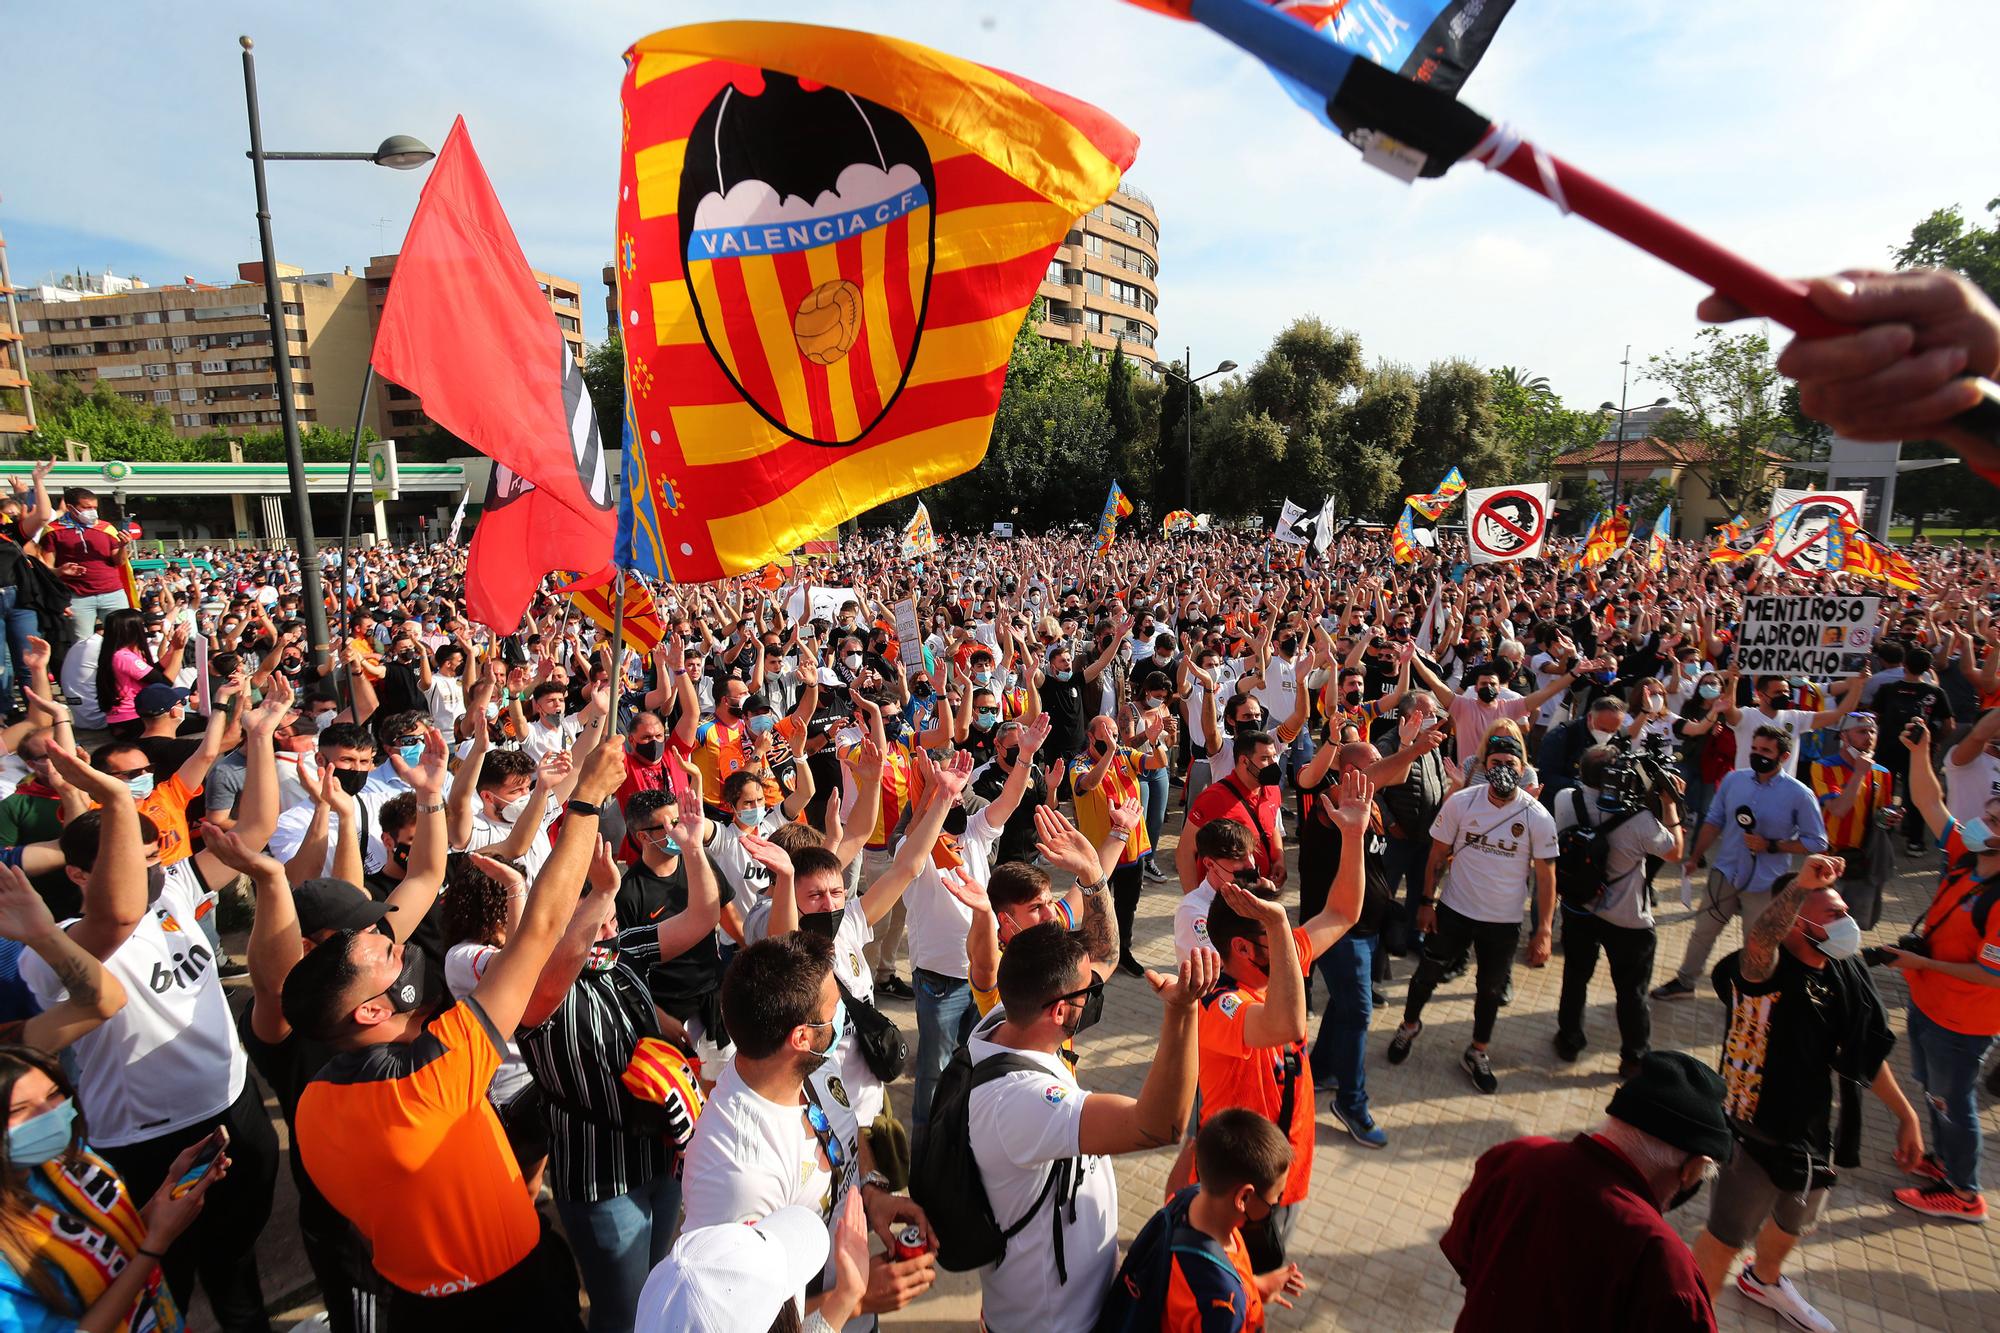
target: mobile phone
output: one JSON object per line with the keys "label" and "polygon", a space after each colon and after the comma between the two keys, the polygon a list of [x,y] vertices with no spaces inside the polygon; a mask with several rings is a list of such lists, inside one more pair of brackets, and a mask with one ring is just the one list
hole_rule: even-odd
{"label": "mobile phone", "polygon": [[186,1171],[172,1186],[170,1197],[174,1199],[182,1198],[194,1189],[213,1167],[228,1143],[228,1132],[226,1127],[218,1127],[203,1143]]}

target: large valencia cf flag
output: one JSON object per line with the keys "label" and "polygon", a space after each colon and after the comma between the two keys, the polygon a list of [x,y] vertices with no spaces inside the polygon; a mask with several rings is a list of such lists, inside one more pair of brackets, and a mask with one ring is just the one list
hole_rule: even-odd
{"label": "large valencia cf flag", "polygon": [[1100,110],[1016,77],[898,40],[841,30],[768,22],[721,22],[658,32],[627,51],[616,261],[619,321],[627,362],[626,473],[629,520],[621,523],[619,563],[656,577],[695,582],[755,569],[847,518],[972,469],[984,455],[1014,336],[1063,236],[1112,192],[1136,151],[1136,136]]}
{"label": "large valencia cf flag", "polygon": [[602,570],[611,559],[616,518],[606,462],[589,396],[556,319],[512,232],[460,119],[456,121],[431,172],[399,255],[371,357],[378,373],[418,395],[429,418],[494,460],[492,484],[469,551],[466,585],[467,614],[502,633],[516,629],[543,575],[557,569]]}

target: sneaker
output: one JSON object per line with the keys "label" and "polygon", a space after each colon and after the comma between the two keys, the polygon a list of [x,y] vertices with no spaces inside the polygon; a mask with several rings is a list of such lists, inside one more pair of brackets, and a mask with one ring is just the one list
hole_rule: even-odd
{"label": "sneaker", "polygon": [[1469,1046],[1461,1057],[1461,1066],[1469,1076],[1476,1089],[1485,1094],[1494,1094],[1497,1090],[1497,1077],[1493,1074],[1488,1052]]}
{"label": "sneaker", "polygon": [[1588,1044],[1585,1039],[1580,1037],[1573,1037],[1559,1031],[1553,1037],[1553,1045],[1560,1059],[1568,1063],[1574,1063]]}
{"label": "sneaker", "polygon": [[1329,1111],[1340,1125],[1362,1146],[1374,1149],[1386,1148],[1388,1140],[1385,1132],[1380,1129],[1365,1110],[1350,1116],[1342,1111],[1337,1102],[1329,1103]]}
{"label": "sneaker", "polygon": [[249,970],[246,963],[230,958],[225,957],[224,961],[218,966],[218,976],[222,979],[235,979],[249,976]]}
{"label": "sneaker", "polygon": [[1947,1177],[1940,1159],[1934,1153],[1926,1152],[1918,1165],[1907,1173],[1913,1177],[1934,1182],[1945,1182]]}
{"label": "sneaker", "polygon": [[1400,1065],[1408,1058],[1414,1041],[1424,1028],[1420,1020],[1413,1029],[1400,1025],[1393,1035],[1387,1050],[1387,1060],[1393,1065]]}
{"label": "sneaker", "polygon": [[1149,859],[1145,862],[1142,873],[1144,878],[1156,882],[1165,882],[1168,877],[1159,867],[1155,860]]}
{"label": "sneaker", "polygon": [[1385,992],[1377,988],[1371,991],[1371,1004],[1374,1009],[1381,1009],[1386,1007],[1387,999]]}
{"label": "sneaker", "polygon": [[1758,1280],[1749,1265],[1739,1272],[1736,1286],[1739,1292],[1753,1302],[1780,1314],[1796,1327],[1812,1333],[1836,1333],[1836,1327],[1804,1299],[1789,1279],[1782,1276],[1773,1284],[1767,1285]]}
{"label": "sneaker", "polygon": [[1933,1217],[1966,1222],[1985,1223],[1989,1211],[1983,1195],[1976,1195],[1971,1199],[1965,1199],[1947,1183],[1940,1182],[1926,1187],[1898,1189],[1892,1192],[1896,1202],[1914,1211]]}
{"label": "sneaker", "polygon": [[1651,990],[1649,994],[1652,1000],[1661,1001],[1678,1000],[1692,997],[1696,993],[1693,984],[1675,978]]}
{"label": "sneaker", "polygon": [[893,973],[876,980],[874,988],[876,993],[903,1000],[914,1000],[914,993],[912,986]]}
{"label": "sneaker", "polygon": [[1145,967],[1129,954],[1121,958],[1118,964],[1118,971],[1130,977],[1141,978],[1145,975]]}

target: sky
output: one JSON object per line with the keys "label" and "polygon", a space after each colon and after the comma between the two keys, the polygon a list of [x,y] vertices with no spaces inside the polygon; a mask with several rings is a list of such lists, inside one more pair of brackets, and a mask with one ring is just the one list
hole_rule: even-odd
{"label": "sky", "polygon": [[[1690,279],[1475,165],[1409,187],[1370,167],[1287,98],[1260,66],[1203,30],[1112,0],[825,0],[821,3],[462,0],[79,5],[27,0],[9,6],[7,94],[16,119],[0,169],[0,221],[17,285],[78,269],[136,274],[153,283],[229,280],[258,251],[237,35],[255,37],[266,146],[273,150],[364,150],[395,132],[438,146],[462,114],[531,264],[584,283],[588,337],[603,336],[601,268],[612,252],[622,50],[640,35],[682,23],[737,17],[809,21],[892,34],[1018,73],[1103,107],[1138,132],[1141,150],[1128,178],[1155,201],[1161,218],[1160,347],[1205,369],[1226,358],[1250,366],[1288,322],[1307,314],[1357,332],[1368,355],[1418,367],[1452,355],[1544,375],[1573,408],[1620,398],[1620,361],[1631,347],[1633,403],[1653,400],[1645,358],[1692,347],[1699,290]],[[1987,85],[1950,53],[1991,50],[2000,36],[2000,6],[1904,0],[1894,7],[1801,0],[1517,0],[1461,100],[1765,266],[1792,275],[1891,265],[1891,252],[1931,210],[1955,203],[1976,217],[2000,190]],[[396,250],[422,186],[422,173],[316,162],[268,168],[279,259],[321,272]]]}

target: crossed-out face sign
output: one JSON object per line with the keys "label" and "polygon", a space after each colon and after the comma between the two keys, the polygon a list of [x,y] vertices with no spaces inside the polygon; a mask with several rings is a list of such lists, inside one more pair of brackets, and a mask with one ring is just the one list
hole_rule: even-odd
{"label": "crossed-out face sign", "polygon": [[1505,563],[1539,555],[1546,537],[1548,504],[1546,483],[1476,489],[1469,492],[1468,540],[1474,563]]}
{"label": "crossed-out face sign", "polygon": [[1774,546],[1770,557],[1781,567],[1808,574],[1824,572],[1831,560],[1832,548],[1826,537],[1840,516],[1856,527],[1861,525],[1866,493],[1858,491],[1789,491],[1781,488],[1774,492],[1772,515],[1776,518],[1795,504],[1803,506],[1796,521]]}

